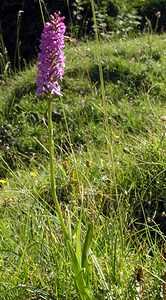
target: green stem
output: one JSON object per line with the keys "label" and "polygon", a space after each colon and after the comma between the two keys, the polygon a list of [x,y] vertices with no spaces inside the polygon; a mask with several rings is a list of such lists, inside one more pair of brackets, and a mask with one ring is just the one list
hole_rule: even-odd
{"label": "green stem", "polygon": [[70,240],[70,238],[66,228],[64,220],[60,207],[57,196],[56,191],[56,186],[54,174],[55,174],[54,169],[54,149],[53,132],[52,113],[52,102],[50,98],[48,98],[48,124],[49,142],[49,147],[50,165],[50,172],[51,190],[53,199],[57,213],[59,218],[64,235],[66,239]]}

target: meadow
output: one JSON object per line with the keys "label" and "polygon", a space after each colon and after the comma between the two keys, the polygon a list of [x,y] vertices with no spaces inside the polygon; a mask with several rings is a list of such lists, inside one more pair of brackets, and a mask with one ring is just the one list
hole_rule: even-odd
{"label": "meadow", "polygon": [[[90,285],[94,299],[143,299],[156,300],[165,299],[166,279],[165,267],[166,243],[166,206],[165,202],[166,184],[166,110],[165,106],[166,88],[166,35],[143,34],[136,38],[124,39],[80,42],[76,40],[66,43],[65,51],[66,61],[65,75],[61,85],[63,97],[57,97],[53,103],[53,117],[55,152],[55,169],[56,191],[64,219],[70,232],[73,243],[77,246],[78,226],[81,220],[81,241],[84,241],[89,224],[93,223],[94,229],[89,255]],[[60,299],[70,300],[79,299],[74,283],[71,267],[59,221],[52,198],[50,186],[47,111],[47,102],[36,95],[36,78],[37,68],[35,63],[28,66],[22,71],[2,78],[0,89],[0,258],[0,300],[29,299]]]}

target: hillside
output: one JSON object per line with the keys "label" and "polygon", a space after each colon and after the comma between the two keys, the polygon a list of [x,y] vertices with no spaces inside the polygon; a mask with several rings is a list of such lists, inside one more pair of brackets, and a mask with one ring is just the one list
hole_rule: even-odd
{"label": "hillside", "polygon": [[[57,194],[66,222],[70,214],[74,240],[76,224],[82,211],[82,225],[85,231],[90,222],[94,221],[94,233],[92,247],[93,252],[97,257],[109,288],[109,292],[104,290],[101,277],[97,273],[92,260],[92,286],[95,299],[163,299],[162,292],[163,278],[165,266],[164,249],[166,229],[166,149],[166,110],[165,106],[166,88],[166,35],[145,35],[132,40],[102,41],[98,44],[92,41],[81,43],[76,41],[65,46],[66,66],[64,79],[61,86],[64,97],[54,100],[53,111]],[[1,190],[0,205],[0,225],[1,251],[0,276],[1,280],[0,299],[53,299],[50,295],[58,299],[77,299],[62,236],[51,195],[49,180],[48,131],[47,118],[47,101],[37,98],[35,81],[37,69],[35,64],[1,82],[0,93],[0,185]]]}

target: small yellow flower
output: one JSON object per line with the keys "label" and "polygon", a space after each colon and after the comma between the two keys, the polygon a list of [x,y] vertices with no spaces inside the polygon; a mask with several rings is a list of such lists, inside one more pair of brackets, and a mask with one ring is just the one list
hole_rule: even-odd
{"label": "small yellow flower", "polygon": [[117,135],[113,136],[116,138],[114,139],[119,139],[121,137]]}
{"label": "small yellow flower", "polygon": [[120,138],[120,136],[115,134],[115,132],[112,132],[112,134],[115,140],[121,139]]}
{"label": "small yellow flower", "polygon": [[30,175],[33,177],[37,177],[37,173],[32,171],[31,173],[30,171]]}
{"label": "small yellow flower", "polygon": [[2,185],[7,183],[7,179],[0,179],[0,184],[2,184]]}

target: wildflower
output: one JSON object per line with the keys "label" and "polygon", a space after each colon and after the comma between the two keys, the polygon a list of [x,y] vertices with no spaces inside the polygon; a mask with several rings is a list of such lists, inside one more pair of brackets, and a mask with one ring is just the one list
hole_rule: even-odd
{"label": "wildflower", "polygon": [[65,59],[64,54],[62,50],[64,47],[64,35],[66,28],[64,22],[64,17],[61,16],[60,11],[50,16],[50,21],[46,23],[41,37],[40,48],[41,52],[38,57],[38,64],[37,87],[37,95],[42,96],[45,94],[51,94],[61,96],[60,87],[58,81],[62,80],[64,72],[65,63]]}
{"label": "wildflower", "polygon": [[7,183],[7,180],[5,179],[0,179],[0,184],[2,184],[2,185]]}
{"label": "wildflower", "polygon": [[113,131],[112,135],[113,133],[113,136],[115,139],[116,140],[120,139],[120,136],[115,134]]}
{"label": "wildflower", "polygon": [[31,177],[37,177],[37,173],[32,171],[33,172],[30,172]]}
{"label": "wildflower", "polygon": [[114,135],[115,139],[120,139],[120,136],[116,135],[115,136]]}

